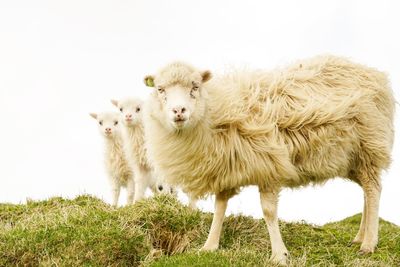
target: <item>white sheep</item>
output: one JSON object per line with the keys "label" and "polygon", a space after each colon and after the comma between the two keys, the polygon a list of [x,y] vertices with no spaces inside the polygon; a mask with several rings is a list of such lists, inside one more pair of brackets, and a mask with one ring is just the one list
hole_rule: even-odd
{"label": "white sheep", "polygon": [[135,187],[134,202],[143,199],[146,189],[150,188],[154,194],[163,193],[174,193],[174,189],[167,184],[158,176],[154,175],[151,165],[148,161],[144,144],[144,130],[142,120],[142,111],[143,101],[135,98],[126,98],[119,101],[115,100],[111,100],[111,103],[120,110],[121,121],[123,122],[123,126],[122,134],[125,154],[130,165],[133,170],[135,177],[134,181]]}
{"label": "white sheep", "polygon": [[114,112],[107,112],[103,113],[90,113],[90,116],[97,120],[99,130],[105,141],[105,164],[112,190],[112,204],[115,208],[117,206],[121,187],[127,187],[127,204],[131,204],[133,202],[134,192],[134,182],[133,174],[125,157],[123,148],[121,132],[119,122],[119,114]]}
{"label": "white sheep", "polygon": [[146,86],[155,87],[150,98],[145,121],[148,154],[156,169],[162,172],[168,182],[180,186],[197,198],[210,194],[216,195],[214,216],[209,235],[202,250],[214,250],[218,248],[222,224],[228,200],[244,186],[255,185],[259,187],[261,204],[271,241],[272,260],[285,265],[288,253],[280,234],[277,216],[278,195],[283,187],[295,188],[309,184],[320,184],[331,178],[340,177],[349,179],[360,185],[364,191],[364,208],[360,229],[353,242],[361,244],[360,253],[373,253],[378,241],[378,211],[381,188],[380,175],[382,170],[388,168],[393,140],[393,129],[394,99],[386,75],[374,69],[353,63],[345,59],[331,56],[319,56],[276,71],[237,71],[211,79],[210,71],[199,71],[189,65],[178,62],[165,66],[154,76],[145,77]]}

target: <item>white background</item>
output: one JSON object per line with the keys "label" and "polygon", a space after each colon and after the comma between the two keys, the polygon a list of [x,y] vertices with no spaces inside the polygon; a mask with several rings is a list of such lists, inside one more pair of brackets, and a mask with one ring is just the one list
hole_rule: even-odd
{"label": "white background", "polygon": [[[23,203],[27,198],[44,199],[53,196],[73,197],[83,193],[89,193],[110,201],[109,189],[103,166],[103,144],[95,122],[87,113],[112,109],[109,99],[132,95],[145,97],[149,90],[142,83],[143,76],[153,72],[171,60],[183,60],[205,69],[220,73],[227,66],[247,66],[253,68],[271,68],[284,65],[298,59],[325,53],[344,56],[387,72],[390,76],[396,97],[400,99],[400,69],[399,8],[398,1],[155,1],[99,1],[70,0],[66,1],[0,1],[0,202]],[[281,195],[279,215],[284,220],[303,220],[320,224],[350,216],[362,210],[362,190],[354,184],[336,178],[323,186],[284,191]],[[400,159],[399,131],[396,132],[392,166],[383,176],[383,186],[380,215],[385,219],[400,224]],[[250,187],[230,201],[229,213],[240,213],[261,216],[257,190]],[[212,210],[212,201],[208,200],[200,203],[201,209]],[[395,123],[399,129],[399,115]]]}

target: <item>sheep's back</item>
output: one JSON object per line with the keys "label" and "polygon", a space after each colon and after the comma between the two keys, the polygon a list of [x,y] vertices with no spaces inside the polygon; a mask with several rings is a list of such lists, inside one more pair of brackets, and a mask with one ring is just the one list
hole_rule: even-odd
{"label": "sheep's back", "polygon": [[292,186],[309,183],[309,179],[315,182],[321,182],[328,178],[336,176],[347,176],[350,169],[355,167],[355,159],[366,153],[377,161],[382,168],[386,168],[390,162],[390,152],[393,141],[393,128],[394,98],[385,74],[374,69],[353,63],[345,59],[329,56],[322,56],[295,63],[287,68],[268,72],[241,71],[218,77],[209,86],[209,110],[211,121],[215,129],[236,128],[238,133],[247,139],[260,140],[261,136],[271,135],[271,131],[278,130],[274,142],[285,145],[291,162],[297,169],[301,179],[293,181]]}

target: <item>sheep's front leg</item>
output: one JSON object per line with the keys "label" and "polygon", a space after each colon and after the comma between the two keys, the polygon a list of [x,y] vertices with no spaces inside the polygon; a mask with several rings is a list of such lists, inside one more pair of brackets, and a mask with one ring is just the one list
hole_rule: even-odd
{"label": "sheep's front leg", "polygon": [[362,254],[373,253],[378,242],[379,214],[378,216],[379,207],[379,203],[381,190],[381,186],[379,182],[375,183],[369,182],[367,185],[363,186],[365,197],[366,203],[365,218],[364,235],[359,253]]}
{"label": "sheep's front leg", "polygon": [[131,177],[127,182],[127,205],[129,205],[133,203],[134,196],[135,190],[135,183],[133,178]]}
{"label": "sheep's front leg", "polygon": [[134,183],[135,190],[134,197],[134,202],[138,201],[144,198],[145,192],[148,186],[148,182],[149,176],[148,178],[148,173],[143,167],[139,166],[138,165],[135,169],[134,176],[135,174]]}
{"label": "sheep's front leg", "polygon": [[188,205],[190,208],[195,210],[196,208],[197,210],[197,198],[193,197],[192,195],[188,195],[189,199]]}
{"label": "sheep's front leg", "polygon": [[221,232],[224,218],[227,205],[229,199],[230,198],[225,195],[221,193],[216,195],[215,204],[215,209],[213,217],[212,223],[209,234],[207,240],[205,244],[202,248],[201,250],[206,251],[212,251],[218,249]]}
{"label": "sheep's front leg", "polygon": [[272,251],[271,260],[277,263],[282,265],[286,265],[287,263],[288,252],[284,244],[280,233],[278,221],[277,212],[278,196],[279,192],[275,191],[276,192],[260,192],[260,199],[265,221],[266,222],[270,238]]}
{"label": "sheep's front leg", "polygon": [[112,194],[112,203],[113,207],[117,207],[119,197],[120,193],[120,186],[118,182],[117,183],[118,179],[116,178],[111,182]]}

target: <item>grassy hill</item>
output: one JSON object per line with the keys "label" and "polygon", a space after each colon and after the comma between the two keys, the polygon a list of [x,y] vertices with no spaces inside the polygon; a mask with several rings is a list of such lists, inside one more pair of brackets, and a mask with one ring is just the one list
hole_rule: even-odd
{"label": "grassy hill", "polygon": [[[29,202],[25,205],[0,204],[0,266],[151,266],[269,266],[270,246],[265,221],[244,216],[230,216],[225,219],[220,251],[213,253],[197,252],[205,240],[211,223],[212,214],[191,210],[172,198],[163,196],[143,201],[133,206],[115,209],[96,198],[89,196],[81,196],[71,200],[57,198],[36,202]],[[356,215],[342,221],[328,224],[321,227],[303,223],[291,223],[281,222],[281,229],[284,240],[291,255],[291,266],[400,266],[400,228],[382,220],[380,226],[380,237],[379,248],[375,254],[367,256],[357,256],[358,246],[348,247],[348,243],[356,235],[361,215]]]}

